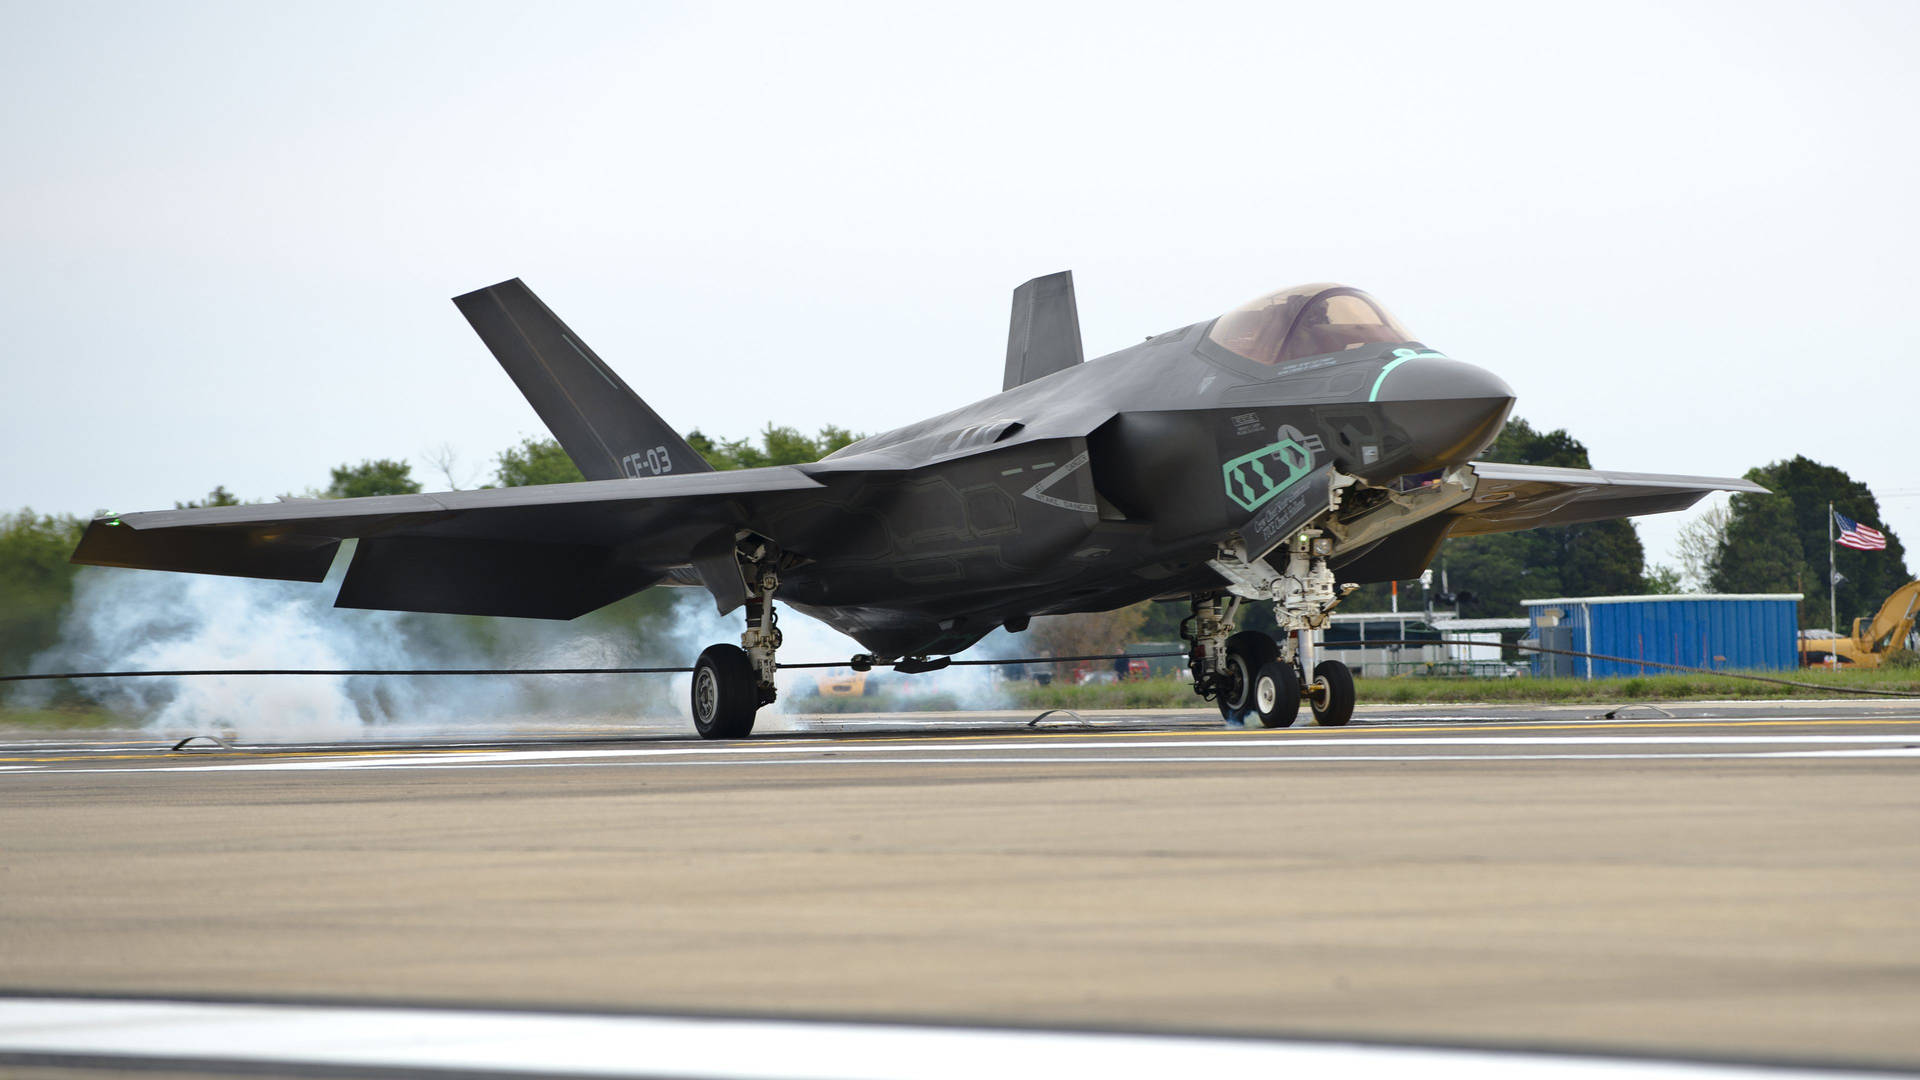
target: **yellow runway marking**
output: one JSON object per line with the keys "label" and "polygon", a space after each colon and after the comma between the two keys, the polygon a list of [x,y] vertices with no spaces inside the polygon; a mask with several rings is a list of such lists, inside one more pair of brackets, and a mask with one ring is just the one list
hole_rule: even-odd
{"label": "yellow runway marking", "polygon": [[1418,724],[1388,727],[1365,723],[1347,727],[1208,729],[1101,730],[1006,732],[974,734],[946,734],[934,732],[910,735],[839,738],[828,740],[782,740],[800,744],[827,742],[836,744],[909,743],[934,740],[956,742],[996,739],[1091,739],[1159,737],[1172,733],[1223,738],[1246,737],[1310,737],[1318,735],[1421,732],[1562,731],[1623,728],[1783,726],[1920,725],[1919,716],[1903,718],[1812,718],[1764,720],[1696,718],[1692,719],[1564,722],[1554,721],[1486,723],[1465,721],[1443,724]]}

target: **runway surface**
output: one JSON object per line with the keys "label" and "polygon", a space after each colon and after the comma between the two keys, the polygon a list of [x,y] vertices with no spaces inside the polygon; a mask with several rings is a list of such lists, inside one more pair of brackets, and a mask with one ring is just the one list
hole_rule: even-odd
{"label": "runway surface", "polygon": [[1030,727],[1024,715],[803,718],[800,730],[727,745],[607,729],[167,752],[155,738],[21,736],[0,745],[0,952],[5,990],[903,1020],[1174,1032],[1291,1035],[1920,1067],[1920,710],[1912,702],[1692,705],[1598,717],[1599,708],[1366,708],[1351,728],[1228,732],[1202,711],[1056,717]]}

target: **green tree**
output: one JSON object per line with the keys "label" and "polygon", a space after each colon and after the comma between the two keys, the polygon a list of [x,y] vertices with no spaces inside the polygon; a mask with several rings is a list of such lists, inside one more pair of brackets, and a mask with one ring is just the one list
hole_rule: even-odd
{"label": "green tree", "polygon": [[86,527],[86,522],[70,515],[37,515],[30,509],[0,516],[0,671],[23,672],[30,657],[56,643],[62,619],[71,598],[76,567],[68,561]]}
{"label": "green tree", "polygon": [[687,442],[717,469],[724,470],[810,463],[861,438],[844,428],[831,425],[821,428],[816,436],[809,437],[795,428],[769,424],[762,432],[757,445],[749,439],[718,441],[697,430],[687,433]]}
{"label": "green tree", "polygon": [[[1790,503],[1777,495],[1737,493],[1729,501],[1729,517],[1712,563],[1707,584],[1712,591],[1726,593],[1780,593],[1806,590],[1810,573],[1796,529]],[[1761,470],[1751,470],[1749,478]]]}
{"label": "green tree", "polygon": [[1682,593],[1684,576],[1680,569],[1661,564],[1651,567],[1646,574],[1644,588],[1645,593],[1668,595]]}
{"label": "green tree", "polygon": [[357,466],[343,465],[331,470],[332,483],[322,494],[325,498],[355,498],[381,495],[416,494],[422,491],[422,485],[411,477],[410,466],[406,461],[381,460],[365,460]]}
{"label": "green tree", "polygon": [[1677,535],[1676,545],[1681,580],[1686,591],[1702,591],[1708,589],[1719,548],[1723,541],[1730,515],[1728,506],[1716,503],[1682,526]]}
{"label": "green tree", "polygon": [[1731,498],[1729,519],[1711,568],[1709,586],[1720,592],[1802,592],[1806,597],[1800,608],[1803,627],[1827,626],[1828,504],[1851,519],[1880,529],[1887,537],[1887,549],[1869,552],[1836,547],[1836,566],[1843,579],[1835,592],[1840,628],[1849,628],[1854,618],[1872,615],[1890,592],[1911,579],[1904,560],[1904,547],[1896,534],[1882,524],[1878,504],[1868,487],[1839,469],[1799,456],[1751,470],[1746,477],[1768,488],[1774,495],[1738,494]]}
{"label": "green tree", "polygon": [[1145,601],[1145,617],[1133,640],[1175,642],[1180,640],[1180,626],[1191,613],[1191,606],[1186,600],[1164,601]]}
{"label": "green tree", "polygon": [[189,509],[232,506],[241,505],[243,501],[227,491],[222,484],[214,489],[202,500],[175,503],[176,509]]}
{"label": "green tree", "polygon": [[[1138,632],[1148,618],[1151,602],[1143,602],[1111,611],[1040,617],[1032,621],[1028,640],[1036,650],[1036,655],[1055,656],[1107,655],[1122,652],[1126,643],[1138,640]],[[1065,680],[1071,678],[1072,669],[1083,662],[1055,664],[1055,678]]]}
{"label": "green tree", "polygon": [[[811,438],[794,428],[769,424],[762,432],[757,443],[748,438],[720,441],[697,430],[687,433],[686,442],[716,469],[723,470],[810,463],[857,440],[860,436],[837,426],[827,425]],[[500,487],[577,482],[585,479],[563,448],[553,439],[528,438],[499,455],[495,479]]]}
{"label": "green tree", "polygon": [[503,451],[498,455],[495,476],[498,486],[508,487],[579,482],[586,479],[556,440],[527,437],[517,446]]}

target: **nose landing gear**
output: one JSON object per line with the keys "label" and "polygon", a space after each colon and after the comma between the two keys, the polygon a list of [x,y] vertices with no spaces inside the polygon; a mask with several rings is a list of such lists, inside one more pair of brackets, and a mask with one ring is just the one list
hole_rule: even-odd
{"label": "nose landing gear", "polygon": [[[1263,559],[1249,559],[1239,540],[1223,546],[1210,565],[1227,580],[1231,601],[1217,595],[1197,597],[1180,633],[1191,645],[1190,662],[1196,694],[1215,700],[1229,725],[1291,726],[1304,699],[1320,726],[1341,726],[1351,720],[1356,696],[1352,673],[1337,659],[1314,663],[1314,632],[1326,624],[1331,611],[1352,587],[1340,591],[1326,560],[1331,543],[1315,530],[1307,530],[1290,544],[1286,574],[1279,573]],[[1239,597],[1271,600],[1284,639],[1279,642],[1257,631],[1229,632]]]}

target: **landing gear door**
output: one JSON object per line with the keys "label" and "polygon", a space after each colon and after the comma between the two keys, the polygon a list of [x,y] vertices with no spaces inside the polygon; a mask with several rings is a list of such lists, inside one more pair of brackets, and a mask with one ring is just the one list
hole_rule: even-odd
{"label": "landing gear door", "polygon": [[1285,441],[1230,461],[1222,470],[1230,499],[1251,513],[1239,530],[1249,560],[1261,558],[1327,511],[1330,504],[1333,468],[1330,464],[1310,469],[1311,455],[1289,453]]}

